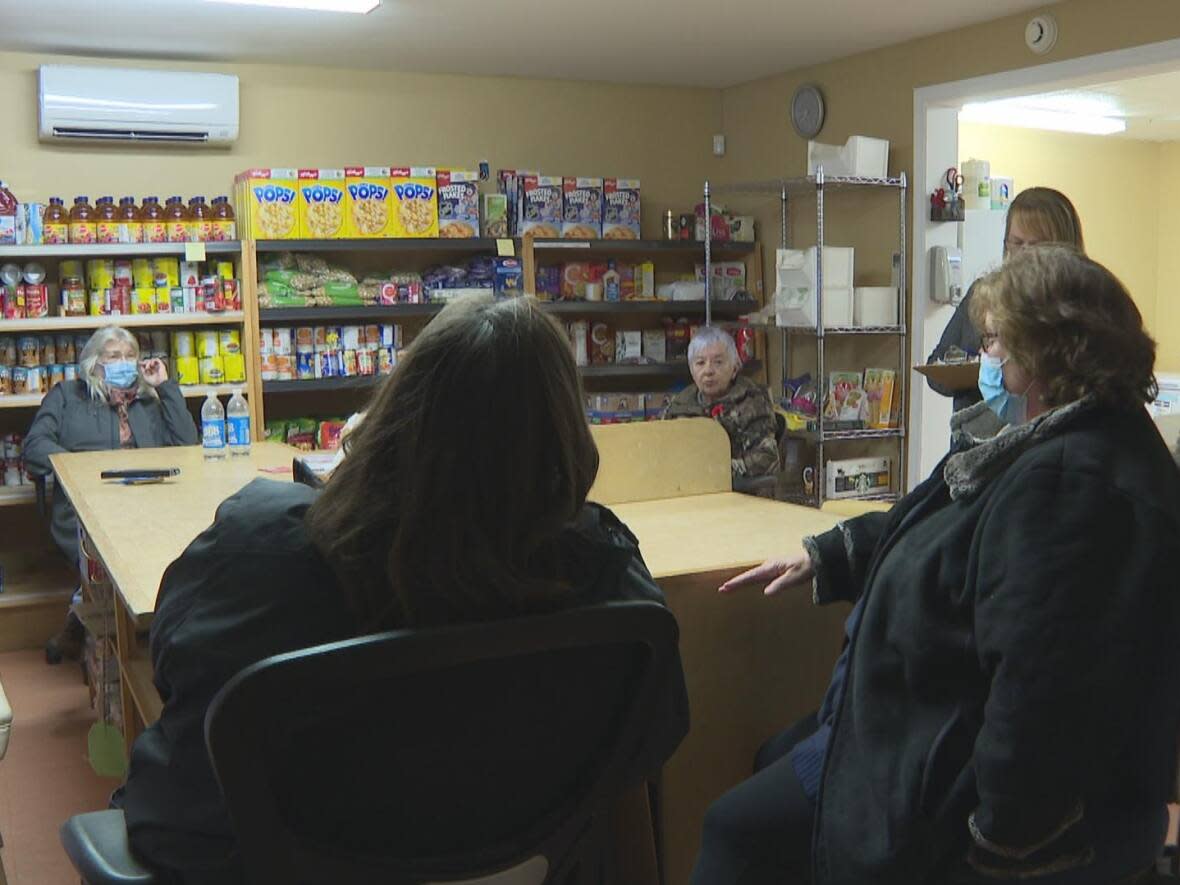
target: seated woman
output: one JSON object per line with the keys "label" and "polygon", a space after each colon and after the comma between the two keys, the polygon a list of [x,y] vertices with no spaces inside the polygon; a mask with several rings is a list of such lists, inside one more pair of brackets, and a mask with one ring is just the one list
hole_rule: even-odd
{"label": "seated woman", "polygon": [[930,477],[885,513],[865,514],[804,542],[805,554],[768,562],[727,582],[721,590],[766,584],[766,594],[809,584],[816,603],[852,602],[844,646],[820,710],[762,748],[756,774],[717,800],[707,814],[693,885],[803,881],[892,885],[1026,881],[1047,885],[1106,885],[1131,881],[1152,867],[1164,843],[1167,799],[1175,782],[1180,705],[1173,675],[1180,671],[1180,602],[1173,562],[1180,547],[1180,473],[1143,405],[1155,397],[1154,346],[1126,289],[1108,270],[1068,246],[1024,248],[977,285],[972,308],[985,355],[981,381],[992,409],[1007,409],[1013,420],[999,435],[945,457]]}
{"label": "seated woman", "polygon": [[[49,458],[54,453],[196,444],[199,440],[196,428],[178,385],[169,379],[165,363],[157,358],[140,361],[139,345],[133,335],[119,326],[106,326],[95,331],[79,354],[79,379],[58,384],[45,396],[25,439],[24,456],[30,475],[44,477],[53,473]],[[62,553],[75,567],[78,562],[77,518],[70,500],[59,488],[52,495],[51,536]],[[77,657],[81,650],[82,628],[76,618],[68,618],[66,627],[45,648],[50,663],[57,663],[63,655]]]}
{"label": "seated woman", "polygon": [[774,409],[766,388],[740,375],[741,363],[733,338],[725,330],[712,326],[698,328],[689,345],[688,360],[693,382],[677,394],[664,410],[662,418],[711,417],[719,421],[728,434],[731,444],[731,469],[735,479],[769,476],[777,472],[779,460]]}
{"label": "seated woman", "polygon": [[[212,525],[165,571],[150,636],[155,682],[164,701],[161,718],[134,742],[127,783],[114,801],[124,808],[133,851],[146,862],[172,872],[184,883],[239,881],[234,835],[204,746],[203,721],[212,698],[228,679],[251,663],[277,653],[392,628],[417,628],[512,617],[624,599],[664,600],[640,556],[635,537],[606,509],[585,501],[598,469],[598,455],[586,420],[579,377],[566,336],[531,297],[497,302],[483,298],[456,300],[429,323],[376,394],[346,444],[347,454],[321,492],[298,484],[258,479],[222,504]],[[687,732],[687,698],[678,658],[667,676],[658,729],[647,736],[635,762],[644,774],[655,773]],[[566,703],[578,703],[573,687]]]}

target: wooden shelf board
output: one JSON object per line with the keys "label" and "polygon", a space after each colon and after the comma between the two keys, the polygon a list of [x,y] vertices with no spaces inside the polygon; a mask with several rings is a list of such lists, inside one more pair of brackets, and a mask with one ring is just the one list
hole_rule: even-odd
{"label": "wooden shelf board", "polygon": [[[12,258],[29,260],[92,257],[129,257],[171,255],[184,256],[187,243],[141,243],[137,244],[79,244],[57,245],[0,245],[0,258]],[[241,241],[207,242],[203,244],[207,255],[224,255],[241,253]]]}
{"label": "wooden shelf board", "polygon": [[244,314],[241,310],[219,313],[207,313],[203,312],[168,314],[79,316],[62,316],[31,319],[0,320],[0,335],[24,332],[52,332],[95,329],[108,325],[116,325],[126,328],[184,327],[198,325],[231,325],[243,323]]}

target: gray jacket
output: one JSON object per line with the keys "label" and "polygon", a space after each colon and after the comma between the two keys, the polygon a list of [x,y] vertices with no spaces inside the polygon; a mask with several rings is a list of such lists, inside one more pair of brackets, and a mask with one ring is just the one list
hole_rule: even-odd
{"label": "gray jacket", "polygon": [[[27,434],[24,447],[24,457],[29,473],[34,476],[46,476],[53,473],[49,458],[54,453],[120,449],[118,413],[108,404],[92,398],[85,382],[74,380],[57,384],[45,397]],[[127,409],[135,448],[149,448],[176,445],[192,445],[198,442],[197,431],[177,382],[168,380],[155,389],[160,399],[139,397]],[[75,511],[64,492],[55,488],[52,501],[51,533],[56,544],[69,559],[77,560],[77,525]]]}

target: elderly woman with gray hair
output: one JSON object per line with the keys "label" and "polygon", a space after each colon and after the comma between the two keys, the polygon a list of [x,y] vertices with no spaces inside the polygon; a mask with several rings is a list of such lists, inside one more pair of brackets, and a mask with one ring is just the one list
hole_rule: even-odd
{"label": "elderly woman with gray hair", "polygon": [[724,427],[731,441],[731,466],[734,478],[739,479],[773,475],[779,466],[774,409],[767,389],[740,375],[741,363],[732,335],[714,325],[697,329],[689,345],[688,360],[693,382],[673,398],[661,416],[665,419],[692,417],[713,417]]}
{"label": "elderly woman with gray hair", "polygon": [[[155,358],[141,361],[137,341],[129,331],[113,325],[98,329],[83,348],[79,358],[79,378],[57,384],[45,397],[26,436],[24,454],[28,471],[35,476],[47,476],[53,471],[48,457],[54,453],[197,444],[197,431],[177,382],[169,380],[165,362]],[[60,488],[52,495],[51,534],[56,544],[71,562],[78,562],[76,511]],[[71,620],[66,629],[47,645],[47,656],[52,663],[80,648],[78,624]]]}

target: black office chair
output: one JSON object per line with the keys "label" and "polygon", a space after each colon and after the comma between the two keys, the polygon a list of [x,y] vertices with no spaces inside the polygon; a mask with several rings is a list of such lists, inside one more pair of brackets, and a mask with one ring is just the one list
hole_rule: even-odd
{"label": "black office chair", "polygon": [[617,603],[528,618],[423,631],[395,631],[276,656],[244,669],[217,694],[206,719],[206,742],[239,839],[248,881],[255,884],[479,882],[528,885],[618,882],[608,868],[602,810],[634,781],[652,773],[631,771],[675,659],[678,631],[673,614],[655,603]]}

